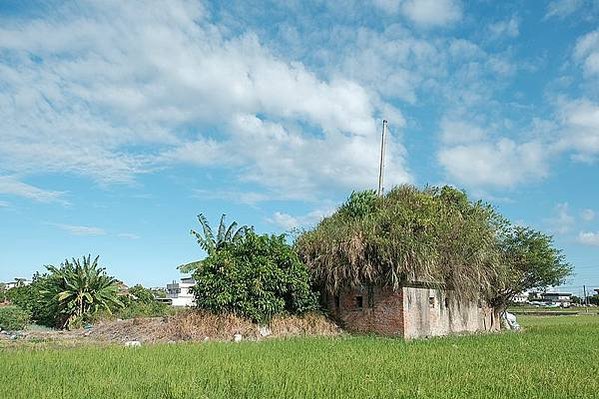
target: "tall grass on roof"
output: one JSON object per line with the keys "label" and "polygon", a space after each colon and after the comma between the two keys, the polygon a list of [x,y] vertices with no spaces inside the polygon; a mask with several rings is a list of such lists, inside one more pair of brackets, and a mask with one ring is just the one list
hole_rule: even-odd
{"label": "tall grass on roof", "polygon": [[418,282],[442,284],[456,293],[459,297],[473,299],[490,293],[493,284],[500,278],[499,267],[500,252],[497,243],[497,232],[503,221],[490,205],[480,202],[469,201],[466,194],[448,186],[419,189],[410,185],[401,185],[379,198],[373,191],[354,192],[344,204],[332,215],[322,220],[314,230],[306,232],[299,236],[296,242],[298,252],[311,271],[314,281],[329,293],[338,293],[341,289],[370,285],[381,285],[397,290],[403,282]]}

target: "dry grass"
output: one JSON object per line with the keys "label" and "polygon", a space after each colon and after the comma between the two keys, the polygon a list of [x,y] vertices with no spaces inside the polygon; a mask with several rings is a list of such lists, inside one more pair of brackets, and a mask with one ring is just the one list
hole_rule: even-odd
{"label": "dry grass", "polygon": [[[235,334],[241,334],[244,340],[259,340],[269,338],[283,338],[307,336],[333,336],[341,334],[341,330],[322,314],[312,313],[302,316],[282,316],[274,318],[268,327],[268,336],[263,336],[260,326],[242,318],[232,315],[217,315],[202,311],[185,311],[173,316],[105,321],[95,325],[90,331],[81,330],[69,331],[49,331],[27,332],[17,341],[0,340],[0,347],[5,347],[18,345],[20,340],[32,343],[40,342],[61,344],[63,342],[77,346],[88,343],[120,343],[135,340],[145,343],[157,343],[191,341],[232,341]],[[262,332],[266,331],[263,327]]]}

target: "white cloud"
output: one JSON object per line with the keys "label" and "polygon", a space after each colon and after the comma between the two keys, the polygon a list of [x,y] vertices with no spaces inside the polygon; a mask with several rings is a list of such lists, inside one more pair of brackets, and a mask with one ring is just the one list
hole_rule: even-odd
{"label": "white cloud", "polygon": [[461,4],[456,0],[406,0],[402,5],[402,11],[409,19],[418,24],[428,26],[438,26],[447,25],[456,22],[461,19],[462,15]]}
{"label": "white cloud", "polygon": [[11,206],[10,205],[10,203],[5,201],[0,201],[0,208],[7,207]]}
{"label": "white cloud", "polygon": [[136,240],[140,239],[140,236],[136,234],[128,233],[120,233],[116,235],[118,236],[118,237],[131,240]]}
{"label": "white cloud", "polygon": [[441,131],[441,139],[444,143],[453,144],[458,144],[469,143],[485,139],[487,135],[484,129],[476,125],[460,119],[453,119],[446,116],[442,120],[440,125]]}
{"label": "white cloud", "polygon": [[587,159],[591,158],[599,153],[599,104],[587,99],[581,99],[577,100],[562,100],[558,102],[558,115],[562,128],[561,136],[555,145],[561,151],[571,150],[575,151],[579,159]]}
{"label": "white cloud", "polygon": [[[360,83],[339,75],[323,79],[299,62],[288,62],[272,53],[250,30],[234,36],[225,27],[213,24],[198,2],[170,1],[168,6],[158,3],[89,1],[82,8],[65,5],[54,14],[24,23],[5,23],[0,30],[0,50],[9,56],[0,61],[0,130],[3,144],[0,148],[0,160],[9,173],[34,174],[40,171],[81,174],[106,183],[131,181],[135,175],[178,163],[237,168],[241,180],[258,182],[267,187],[295,187],[295,179],[300,173],[304,188],[318,189],[336,184],[348,188],[375,182],[376,165],[370,170],[372,155],[377,147],[378,115],[389,112],[399,119],[402,114]],[[399,182],[409,180],[400,143],[390,149],[390,157]],[[256,128],[265,128],[269,133],[247,132]],[[305,160],[306,154],[324,155]],[[260,144],[251,142],[252,137],[261,140]]]}
{"label": "white cloud", "polygon": [[63,192],[45,190],[38,187],[21,182],[10,176],[0,176],[0,194],[4,194],[17,196],[45,203],[50,203],[55,202],[65,205],[69,203],[63,199],[65,193]]}
{"label": "white cloud", "polygon": [[585,209],[581,211],[581,217],[583,221],[589,222],[594,220],[596,216],[596,213],[591,209]]}
{"label": "white cloud", "polygon": [[599,75],[599,28],[579,38],[577,41],[574,51],[574,59],[582,65],[585,75],[590,76]]}
{"label": "white cloud", "polygon": [[570,209],[568,203],[558,203],[555,208],[553,217],[547,220],[550,226],[553,233],[563,235],[567,233],[572,229],[575,224],[575,218],[571,214]]}
{"label": "white cloud", "polygon": [[492,38],[496,39],[505,38],[514,38],[519,36],[519,19],[513,15],[509,20],[499,21],[489,25],[489,32]]}
{"label": "white cloud", "polygon": [[50,223],[50,224],[59,228],[73,235],[80,236],[101,236],[106,234],[105,230],[98,227],[85,226],[64,224]]}
{"label": "white cloud", "polygon": [[373,0],[373,5],[377,8],[389,14],[395,14],[400,12],[411,21],[418,25],[425,26],[442,26],[451,24],[461,19],[462,15],[462,10],[461,3],[457,0]]}
{"label": "white cloud", "polygon": [[592,246],[599,246],[599,232],[580,232],[578,236],[578,242],[585,245]]}
{"label": "white cloud", "polygon": [[282,212],[275,212],[267,221],[278,226],[287,231],[301,227],[309,227],[318,223],[324,218],[331,215],[334,211],[334,207],[325,207],[327,208],[317,209],[304,215],[299,216],[295,216]]}
{"label": "white cloud", "polygon": [[546,149],[541,143],[532,141],[523,143],[519,143],[507,138],[501,138],[495,141],[488,140],[463,144],[443,146],[439,151],[437,156],[440,163],[445,169],[448,176],[470,187],[490,186],[495,187],[511,187],[530,180],[542,179],[548,174]]}
{"label": "white cloud", "polygon": [[545,19],[552,18],[550,17],[564,18],[574,13],[580,9],[584,5],[584,0],[555,0],[548,3]]}

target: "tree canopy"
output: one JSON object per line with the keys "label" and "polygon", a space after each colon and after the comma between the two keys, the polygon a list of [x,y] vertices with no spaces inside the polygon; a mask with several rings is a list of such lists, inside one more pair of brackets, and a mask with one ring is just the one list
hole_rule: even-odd
{"label": "tree canopy", "polygon": [[193,290],[197,307],[216,313],[234,313],[258,322],[266,322],[275,315],[284,313],[299,314],[317,308],[317,302],[315,294],[311,289],[308,270],[287,242],[284,235],[259,235],[249,229],[245,234],[233,243],[209,254],[192,276],[197,283]]}
{"label": "tree canopy", "polygon": [[[537,255],[545,260],[534,264],[535,256],[514,256],[508,239],[510,224],[489,205],[480,201],[470,201],[465,193],[449,186],[420,189],[410,185],[401,185],[378,198],[373,191],[353,193],[343,205],[331,216],[322,220],[312,231],[308,231],[297,237],[296,248],[301,258],[308,266],[315,282],[324,290],[334,294],[342,289],[366,285],[381,285],[396,289],[404,282],[436,283],[453,290],[457,296],[471,299],[483,297],[491,302],[517,279],[513,269],[519,259],[520,269],[547,266],[563,279],[562,270],[568,269],[560,252],[547,243],[550,249]],[[562,280],[549,278],[539,281],[539,285],[556,283]],[[517,242],[513,242],[512,247],[517,247]]]}
{"label": "tree canopy", "polygon": [[[198,244],[208,255],[211,255],[240,239],[249,229],[246,225],[238,227],[238,222],[232,222],[228,227],[225,222],[226,215],[222,213],[216,236],[214,233],[207,219],[204,214],[200,213],[196,216],[202,228],[201,233],[191,228],[190,234],[195,237]],[[177,268],[183,273],[188,273],[194,271],[201,265],[201,261],[195,261],[181,265]]]}

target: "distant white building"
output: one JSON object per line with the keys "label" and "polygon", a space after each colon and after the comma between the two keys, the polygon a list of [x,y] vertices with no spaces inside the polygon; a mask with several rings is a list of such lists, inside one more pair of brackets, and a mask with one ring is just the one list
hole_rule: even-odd
{"label": "distant white building", "polygon": [[189,277],[185,277],[180,280],[180,282],[173,281],[173,282],[167,285],[167,297],[159,299],[159,300],[170,303],[172,306],[181,307],[189,307],[195,305],[194,297],[190,289],[196,285],[195,279]]}
{"label": "distant white building", "polygon": [[31,281],[27,279],[23,278],[15,278],[14,280],[9,282],[3,283],[6,290],[18,287],[26,286],[31,284]]}
{"label": "distant white building", "polygon": [[572,294],[570,293],[550,292],[546,292],[542,294],[542,299],[549,302],[558,303],[565,307],[569,306],[571,302]]}

